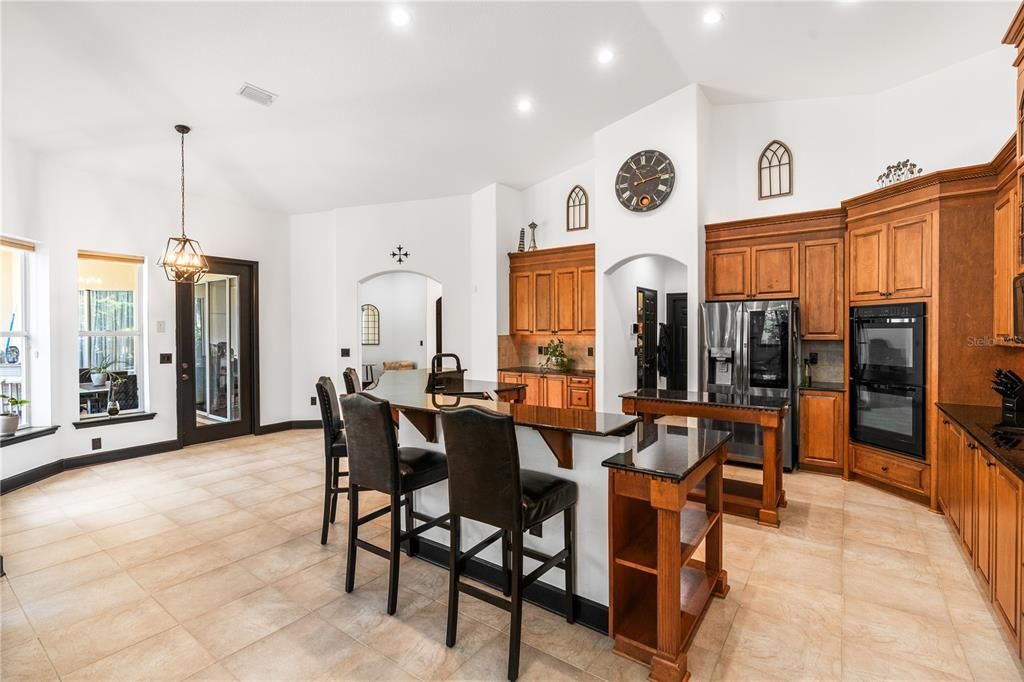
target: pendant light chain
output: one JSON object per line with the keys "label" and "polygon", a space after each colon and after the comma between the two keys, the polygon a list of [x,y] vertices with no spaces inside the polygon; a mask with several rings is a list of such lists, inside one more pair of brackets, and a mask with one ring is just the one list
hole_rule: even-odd
{"label": "pendant light chain", "polygon": [[179,124],[174,129],[180,134],[181,228],[180,237],[169,237],[160,265],[169,281],[177,283],[193,284],[199,282],[209,270],[209,264],[201,249],[199,242],[187,236],[185,228],[185,135],[191,131],[187,125]]}
{"label": "pendant light chain", "polygon": [[180,134],[181,140],[181,225],[182,237],[185,238],[185,174],[184,151],[184,133]]}

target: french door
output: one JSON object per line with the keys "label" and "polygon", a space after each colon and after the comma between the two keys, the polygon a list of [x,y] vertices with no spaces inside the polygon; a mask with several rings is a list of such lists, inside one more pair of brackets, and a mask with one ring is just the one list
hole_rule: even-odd
{"label": "french door", "polygon": [[207,257],[211,269],[199,284],[177,284],[176,289],[177,368],[177,407],[179,439],[186,445],[252,434],[258,421],[257,342],[258,263],[225,258]]}

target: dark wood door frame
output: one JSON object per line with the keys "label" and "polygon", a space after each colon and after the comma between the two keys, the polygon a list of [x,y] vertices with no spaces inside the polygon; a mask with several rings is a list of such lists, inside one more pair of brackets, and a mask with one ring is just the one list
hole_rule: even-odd
{"label": "dark wood door frame", "polygon": [[[637,287],[637,321],[640,328],[637,344],[637,388],[656,388],[658,380],[657,365],[658,314],[657,310],[658,294],[656,290],[641,287]],[[653,301],[652,311],[653,315],[648,318],[647,313],[647,303]]]}
{"label": "dark wood door frame", "polygon": [[[666,298],[667,304],[666,321],[671,331],[671,336],[669,366],[669,374],[667,380],[667,388],[671,389],[686,390],[687,386],[689,364],[688,359],[688,333],[684,333],[680,333],[680,327],[688,332],[688,320],[687,305],[688,297],[686,293],[667,293]],[[677,311],[679,310],[675,304],[682,303],[682,320],[677,319]]]}
{"label": "dark wood door frame", "polygon": [[[251,384],[251,394],[249,402],[250,427],[243,433],[223,435],[217,431],[195,432],[211,437],[195,439],[187,433],[186,419],[195,420],[194,364],[194,334],[186,332],[193,326],[194,284],[175,284],[176,349],[174,366],[175,374],[177,415],[177,439],[180,446],[233,437],[247,433],[258,434],[262,433],[260,422],[260,406],[259,287],[259,262],[223,257],[206,256],[212,272],[216,272],[218,266],[230,266],[248,268],[251,274],[249,292],[251,330],[248,348],[250,360],[248,374]],[[190,381],[183,381],[181,377],[185,372],[194,378]],[[188,368],[182,368],[183,357],[187,358]],[[244,297],[240,296],[240,307]],[[241,361],[238,370],[242,371]],[[188,348],[184,354],[182,348]]]}

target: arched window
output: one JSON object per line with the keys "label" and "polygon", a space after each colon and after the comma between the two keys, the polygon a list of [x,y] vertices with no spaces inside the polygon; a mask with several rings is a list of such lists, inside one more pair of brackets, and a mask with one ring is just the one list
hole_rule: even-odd
{"label": "arched window", "polygon": [[361,308],[361,341],[362,345],[380,345],[380,325],[379,310],[374,305],[368,304],[364,304]]}
{"label": "arched window", "polygon": [[774,140],[766,146],[759,159],[758,170],[759,199],[763,199],[792,195],[792,156],[788,147],[780,141]]}
{"label": "arched window", "polygon": [[567,199],[566,218],[566,227],[567,231],[571,231],[584,230],[588,229],[588,196],[585,190],[580,185],[576,185],[570,191]]}

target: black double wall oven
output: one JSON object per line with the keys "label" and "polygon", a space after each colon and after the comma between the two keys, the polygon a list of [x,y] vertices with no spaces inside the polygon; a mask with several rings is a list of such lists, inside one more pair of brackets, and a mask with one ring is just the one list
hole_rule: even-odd
{"label": "black double wall oven", "polygon": [[925,460],[926,369],[925,362],[926,312],[924,302],[850,308],[851,367],[850,434],[854,441],[883,448]]}

